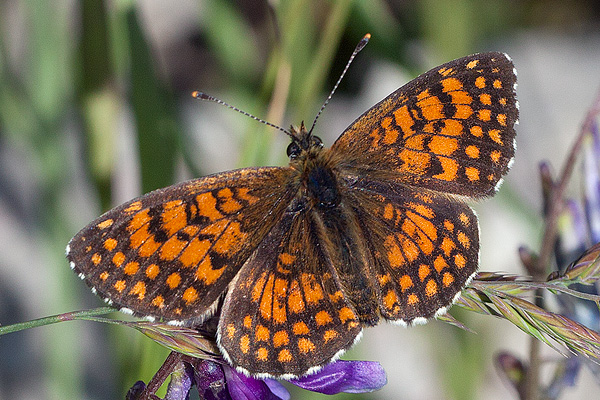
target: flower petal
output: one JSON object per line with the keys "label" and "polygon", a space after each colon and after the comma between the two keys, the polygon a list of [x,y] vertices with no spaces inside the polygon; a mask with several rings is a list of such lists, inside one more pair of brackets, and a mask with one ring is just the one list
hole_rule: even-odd
{"label": "flower petal", "polygon": [[228,389],[232,399],[235,400],[284,400],[289,399],[289,394],[282,386],[277,389],[283,389],[287,395],[287,397],[282,397],[272,392],[269,385],[262,380],[256,379],[245,375],[228,366],[223,366]]}
{"label": "flower petal", "polygon": [[342,392],[351,393],[361,393],[374,391],[383,387],[387,382],[386,374],[382,366],[378,362],[362,361],[351,361],[339,360],[329,364],[315,374],[295,379],[289,381],[293,384],[307,390],[328,394],[334,394]]}

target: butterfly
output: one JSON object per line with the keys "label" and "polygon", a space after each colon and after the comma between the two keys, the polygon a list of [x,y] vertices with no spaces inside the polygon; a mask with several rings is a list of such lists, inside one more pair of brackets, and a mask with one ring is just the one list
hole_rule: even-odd
{"label": "butterfly", "polygon": [[513,161],[518,110],[516,95],[516,72],[509,56],[491,51],[458,59],[428,71],[390,94],[355,120],[328,149],[304,124],[290,130],[289,166],[248,168],[218,173],[151,192],[108,211],[75,235],[66,249],[71,268],[107,303],[137,316],[196,327],[220,309],[216,341],[225,359],[240,371],[259,377],[293,378],[314,372],[340,355],[359,340],[363,329],[384,320],[404,326],[422,323],[447,311],[477,271],[479,252],[479,229],[476,215],[464,200],[493,196]]}

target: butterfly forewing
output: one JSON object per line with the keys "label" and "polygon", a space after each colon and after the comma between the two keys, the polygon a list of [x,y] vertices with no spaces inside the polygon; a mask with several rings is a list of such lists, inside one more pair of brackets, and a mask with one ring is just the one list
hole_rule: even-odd
{"label": "butterfly forewing", "polygon": [[150,193],[109,211],[82,230],[71,240],[67,252],[72,268],[100,295],[116,306],[130,309],[137,315],[189,322],[203,318],[252,252],[283,212],[297,190],[294,186],[294,171],[288,168],[258,168],[227,172],[191,181]]}
{"label": "butterfly forewing", "polygon": [[248,262],[241,270],[224,302],[218,333],[219,346],[233,365],[249,374],[288,377],[300,376],[327,363],[353,344],[362,329],[356,313],[335,278],[335,270],[340,265],[332,265],[322,248],[323,243],[312,218],[305,209],[295,210],[298,204],[292,204],[281,220],[271,231]]}
{"label": "butterfly forewing", "polygon": [[384,177],[424,188],[474,197],[480,197],[493,194],[514,155],[514,125],[518,117],[518,109],[515,94],[516,77],[512,61],[503,53],[482,53],[455,60],[431,70],[397,90],[362,115],[340,136],[331,149],[331,155],[341,170],[351,174],[376,178]]}

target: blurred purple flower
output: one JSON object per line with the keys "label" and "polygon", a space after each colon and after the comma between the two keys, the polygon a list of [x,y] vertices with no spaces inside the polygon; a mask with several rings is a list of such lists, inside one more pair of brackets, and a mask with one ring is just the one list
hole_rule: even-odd
{"label": "blurred purple flower", "polygon": [[[239,372],[224,362],[207,359],[186,358],[172,375],[165,400],[188,400],[191,387],[195,384],[201,398],[208,400],[290,400],[290,395],[286,388],[278,381],[274,379],[260,379],[247,376]],[[345,393],[362,393],[377,390],[384,386],[387,382],[385,372],[379,363],[368,361],[347,361],[339,360],[327,365],[316,373],[288,381],[302,389],[328,394]]]}
{"label": "blurred purple flower", "polygon": [[[600,131],[595,120],[591,125],[590,134],[584,142],[582,150],[583,156],[583,169],[582,173],[583,191],[583,200],[568,199],[565,203],[565,207],[558,224],[558,237],[555,253],[558,270],[562,272],[587,249],[596,243],[600,242]],[[584,358],[574,356],[557,364],[555,375],[545,391],[545,396],[549,399],[557,399],[565,387],[574,386],[581,364],[585,363],[600,382],[600,367],[590,362],[586,362]],[[600,331],[600,313],[595,303],[569,296],[559,295],[558,299],[560,308],[560,313],[596,331]],[[595,295],[599,293],[596,285],[589,285],[575,284],[570,287],[578,291]]]}

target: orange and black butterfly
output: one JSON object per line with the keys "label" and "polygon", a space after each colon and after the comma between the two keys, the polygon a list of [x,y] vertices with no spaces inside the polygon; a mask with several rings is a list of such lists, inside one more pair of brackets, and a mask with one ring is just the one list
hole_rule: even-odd
{"label": "orange and black butterfly", "polygon": [[[290,159],[288,167],[247,168],[216,174],[157,190],[110,210],[79,232],[66,247],[71,268],[111,305],[139,316],[193,326],[203,323],[222,304],[216,342],[226,359],[237,369],[252,375],[290,378],[313,372],[342,354],[358,340],[364,327],[376,325],[381,319],[402,325],[419,324],[446,311],[477,271],[479,244],[477,217],[463,199],[492,196],[510,167],[515,151],[515,126],[518,116],[515,68],[506,54],[482,53],[458,59],[430,70],[389,95],[353,122],[330,148],[324,148],[320,139],[302,125],[287,132],[292,140],[286,151]],[[357,50],[367,43],[367,35]]]}

